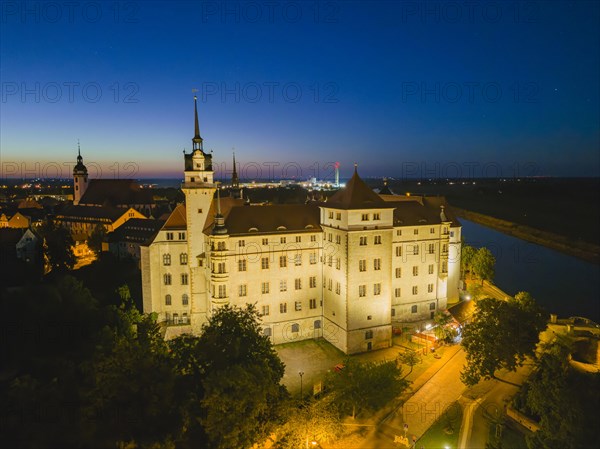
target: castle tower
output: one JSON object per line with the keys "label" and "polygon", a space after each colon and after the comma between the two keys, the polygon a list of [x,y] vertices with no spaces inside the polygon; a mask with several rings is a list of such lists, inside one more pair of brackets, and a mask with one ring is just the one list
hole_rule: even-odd
{"label": "castle tower", "polygon": [[192,151],[189,155],[184,152],[185,169],[182,189],[186,198],[186,211],[189,266],[191,285],[191,324],[195,328],[205,322],[209,301],[208,281],[204,264],[205,257],[208,251],[205,234],[203,233],[216,189],[213,179],[212,156],[203,151],[203,141],[199,131],[197,104],[197,97],[194,95],[194,109],[195,133],[192,139]]}
{"label": "castle tower", "polygon": [[73,204],[78,205],[86,190],[88,186],[88,172],[86,167],[83,163],[83,159],[80,152],[80,147],[78,141],[78,152],[77,163],[73,170],[74,186]]}

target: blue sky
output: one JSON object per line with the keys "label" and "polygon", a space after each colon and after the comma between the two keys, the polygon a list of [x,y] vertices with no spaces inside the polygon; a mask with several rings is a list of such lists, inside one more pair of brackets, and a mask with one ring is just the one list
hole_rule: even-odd
{"label": "blue sky", "polygon": [[100,177],[180,176],[183,167],[182,150],[190,148],[193,131],[193,88],[198,89],[200,125],[206,149],[212,149],[218,166],[230,171],[232,147],[245,175],[266,174],[330,177],[332,161],[340,161],[342,176],[348,176],[357,161],[363,176],[461,176],[502,175],[600,176],[599,148],[600,2],[512,2],[290,1],[259,1],[119,2],[3,2],[0,14],[0,71],[2,86],[0,134],[2,177],[67,172],[75,160],[78,138],[86,161]]}

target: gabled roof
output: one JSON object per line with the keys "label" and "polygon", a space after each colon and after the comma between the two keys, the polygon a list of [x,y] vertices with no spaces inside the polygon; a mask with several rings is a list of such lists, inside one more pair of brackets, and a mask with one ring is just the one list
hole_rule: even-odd
{"label": "gabled roof", "polygon": [[187,225],[186,212],[186,208],[184,204],[180,204],[172,211],[165,223],[162,229],[172,229],[179,230],[186,229]]}
{"label": "gabled roof", "polygon": [[360,178],[355,167],[354,174],[344,188],[334,194],[326,203],[322,203],[320,206],[341,209],[360,209],[387,208],[395,207],[389,205]]}
{"label": "gabled roof", "polygon": [[160,220],[135,218],[130,219],[114,231],[108,234],[107,239],[111,242],[116,242],[123,241],[139,243],[145,243],[159,231],[165,222]]}
{"label": "gabled roof", "polygon": [[114,222],[124,214],[128,211],[127,210],[106,206],[91,206],[71,205],[67,205],[62,208],[60,212],[56,214],[57,218],[63,221],[76,221],[87,218],[93,220],[98,220]]}
{"label": "gabled roof", "polygon": [[451,227],[456,227],[461,226],[444,197],[406,196],[393,196],[385,195],[384,197],[387,203],[395,207],[394,214],[394,226],[415,226],[431,224],[440,224],[443,222],[451,222]]}
{"label": "gabled roof", "polygon": [[142,189],[137,182],[133,180],[115,179],[92,179],[79,203],[83,205],[110,205],[114,206],[138,204],[154,204],[153,195],[152,191],[148,189]]}

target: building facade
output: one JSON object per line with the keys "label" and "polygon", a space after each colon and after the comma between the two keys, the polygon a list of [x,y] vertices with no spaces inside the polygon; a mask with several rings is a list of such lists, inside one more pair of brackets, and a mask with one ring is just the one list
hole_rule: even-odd
{"label": "building facade", "polygon": [[402,323],[430,319],[436,311],[445,310],[448,302],[458,300],[461,228],[442,197],[378,195],[359,177],[357,168],[347,185],[326,201],[286,205],[249,205],[237,198],[220,198],[213,176],[211,156],[204,152],[195,103],[195,132],[191,154],[184,154],[185,178],[182,188],[187,204],[178,206],[155,236],[141,247],[141,259],[144,312],[155,312],[167,326],[167,338],[183,333],[198,333],[212,311],[225,304],[240,305],[255,304],[262,317],[263,332],[276,344],[312,338],[324,338],[347,354],[388,347],[392,344],[392,329]]}

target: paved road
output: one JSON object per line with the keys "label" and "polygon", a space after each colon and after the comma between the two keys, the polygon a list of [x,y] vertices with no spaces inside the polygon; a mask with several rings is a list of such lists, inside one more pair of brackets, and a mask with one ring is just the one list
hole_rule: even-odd
{"label": "paved road", "polygon": [[460,380],[460,372],[465,362],[465,352],[461,349],[447,361],[443,367],[411,397],[404,404],[398,411],[389,417],[375,432],[368,436],[366,442],[361,446],[363,449],[406,448],[406,446],[398,442],[394,443],[395,437],[404,437],[404,424],[408,425],[406,436],[411,443],[414,435],[418,440],[427,430],[446,410],[451,403],[457,400],[465,389],[465,387]]}

